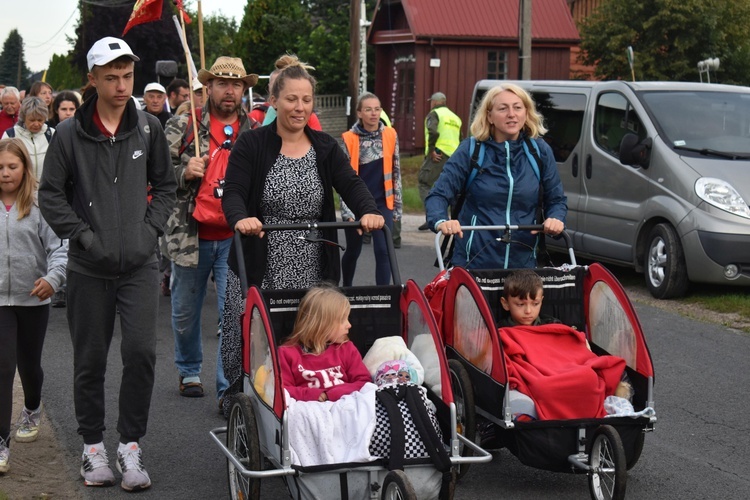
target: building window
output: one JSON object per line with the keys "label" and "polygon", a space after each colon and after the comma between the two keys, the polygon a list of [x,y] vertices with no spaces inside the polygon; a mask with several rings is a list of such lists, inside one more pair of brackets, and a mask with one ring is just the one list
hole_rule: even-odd
{"label": "building window", "polygon": [[487,79],[507,79],[507,52],[489,51],[488,56]]}

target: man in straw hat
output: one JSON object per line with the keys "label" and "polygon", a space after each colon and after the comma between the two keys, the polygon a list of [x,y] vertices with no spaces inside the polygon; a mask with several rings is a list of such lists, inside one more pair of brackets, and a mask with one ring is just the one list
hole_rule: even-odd
{"label": "man in straw hat", "polygon": [[[115,482],[103,441],[105,426],[104,380],[117,310],[120,316],[122,369],[117,430],[120,435],[116,465],[122,474],[121,487],[129,492],[149,488],[151,480],[143,465],[139,440],[146,432],[155,373],[158,290],[157,241],[174,206],[176,185],[163,128],[156,117],[138,109],[131,98],[134,82],[134,63],[139,59],[124,40],[106,36],[94,43],[87,55],[89,82],[97,92],[84,102],[72,118],[61,122],[47,152],[39,193],[39,208],[55,233],[70,241],[67,274],[67,314],[74,355],[74,402],[79,434],[84,438],[81,472],[86,486],[110,486]],[[150,203],[146,196],[146,182],[150,185]]]}
{"label": "man in straw hat", "polygon": [[[207,101],[202,108],[196,108],[195,118],[190,114],[176,116],[168,122],[166,131],[178,185],[176,206],[167,224],[166,235],[162,242],[162,249],[172,262],[172,322],[175,345],[175,364],[179,373],[179,393],[186,397],[203,397],[204,391],[200,376],[203,358],[201,335],[201,312],[209,276],[212,272],[217,292],[220,334],[226,287],[227,263],[233,232],[228,226],[221,210],[224,174],[231,148],[240,133],[259,125],[242,111],[241,102],[244,92],[257,83],[258,75],[247,74],[240,58],[220,56],[209,70],[200,69],[197,78],[207,91]],[[216,392],[219,405],[227,384],[217,352]],[[196,143],[193,119],[199,124]]]}

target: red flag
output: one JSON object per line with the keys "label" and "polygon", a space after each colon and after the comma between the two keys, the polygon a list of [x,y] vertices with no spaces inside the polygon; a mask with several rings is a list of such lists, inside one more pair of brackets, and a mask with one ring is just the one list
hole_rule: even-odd
{"label": "red flag", "polygon": [[191,23],[191,19],[184,9],[183,0],[173,0],[176,6],[181,14],[183,19],[186,24],[190,24]]}
{"label": "red flag", "polygon": [[163,0],[137,0],[135,4],[129,20],[124,29],[122,36],[123,36],[134,26],[141,24],[160,20],[162,12]]}

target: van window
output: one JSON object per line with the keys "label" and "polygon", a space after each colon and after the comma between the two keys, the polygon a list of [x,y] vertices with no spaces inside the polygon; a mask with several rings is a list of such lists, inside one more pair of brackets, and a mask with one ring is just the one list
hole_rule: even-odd
{"label": "van window", "polygon": [[619,158],[619,148],[623,137],[629,133],[635,133],[642,141],[646,136],[646,131],[641,121],[629,102],[622,94],[614,92],[601,93],[596,104],[594,123],[594,138],[597,145],[614,157]]}
{"label": "van window", "polygon": [[750,94],[739,92],[714,92],[706,89],[705,91],[674,91],[642,92],[640,97],[660,133],[668,144],[679,147],[685,147],[699,150],[703,149],[744,154],[750,153]]}
{"label": "van window", "polygon": [[581,94],[533,92],[533,98],[539,112],[543,115],[545,124],[548,131],[543,138],[552,148],[557,163],[565,162],[580,140],[586,101],[586,96]]}

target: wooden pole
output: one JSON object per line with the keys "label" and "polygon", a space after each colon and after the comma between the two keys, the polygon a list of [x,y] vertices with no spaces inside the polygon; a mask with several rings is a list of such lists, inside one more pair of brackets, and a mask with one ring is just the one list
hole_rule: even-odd
{"label": "wooden pole", "polygon": [[[202,1],[198,0],[198,13],[199,35],[199,40],[200,60],[201,68],[206,68],[205,56],[204,43],[203,22],[202,7]],[[207,97],[207,90],[205,86],[202,87],[203,100],[204,104]],[[191,84],[191,90],[192,88],[192,82]]]}
{"label": "wooden pole", "polygon": [[[189,92],[191,107],[191,114],[194,132],[194,142],[196,155],[195,156],[199,158],[201,157],[200,150],[200,138],[198,134],[199,129],[196,119],[195,98],[194,100],[193,91]],[[191,67],[192,63],[192,57],[190,54],[187,43],[184,19],[181,12],[179,14],[180,19],[181,35],[185,52],[186,60],[188,67],[188,71],[189,75],[194,74]],[[190,86],[192,90],[192,83]],[[192,78],[189,79],[192,82]]]}

